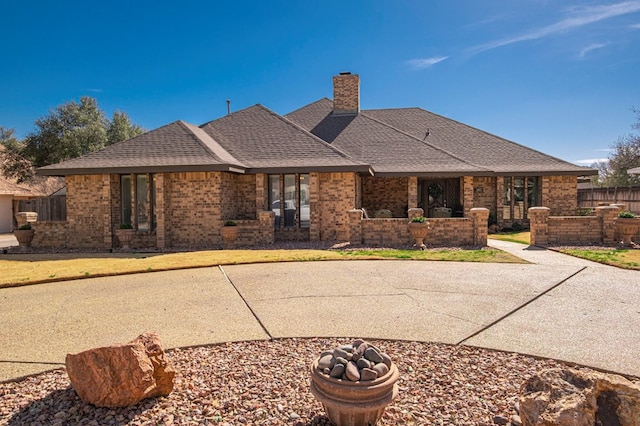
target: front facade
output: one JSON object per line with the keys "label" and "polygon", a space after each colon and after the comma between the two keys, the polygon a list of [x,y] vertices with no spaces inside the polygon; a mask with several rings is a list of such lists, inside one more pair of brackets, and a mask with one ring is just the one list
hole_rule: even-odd
{"label": "front facade", "polygon": [[489,220],[501,226],[526,225],[528,207],[550,206],[553,215],[574,215],[577,207],[577,178],[595,171],[579,167],[418,108],[360,111],[358,76],[346,73],[334,77],[334,101],[324,98],[282,117],[259,104],[198,126],[178,121],[88,155],[39,169],[40,174],[65,176],[67,184],[67,222],[37,223],[33,246],[80,248],[117,248],[116,230],[124,223],[135,228],[133,248],[222,248],[221,229],[225,221],[236,221],[239,233],[234,247],[249,247],[283,240],[352,242],[401,245],[410,241],[406,226],[408,216],[423,215],[431,218],[435,245],[472,245],[478,226],[478,208],[487,209]]}

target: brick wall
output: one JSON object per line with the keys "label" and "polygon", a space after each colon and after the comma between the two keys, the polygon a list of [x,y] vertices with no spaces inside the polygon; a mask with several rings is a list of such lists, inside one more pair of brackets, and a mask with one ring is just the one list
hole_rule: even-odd
{"label": "brick wall", "polygon": [[[67,194],[67,246],[73,248],[93,248],[98,247],[105,248],[110,247],[110,230],[112,221],[110,219],[111,212],[108,175],[90,175],[86,176],[66,176]],[[105,242],[108,237],[109,245]],[[105,230],[109,231],[107,236]]]}
{"label": "brick wall", "polygon": [[32,243],[32,247],[52,248],[50,247],[59,248],[67,248],[67,222],[33,222],[32,227],[35,231]]}
{"label": "brick wall", "polygon": [[227,220],[246,219],[257,220],[256,213],[256,175],[242,175],[227,173],[221,173],[221,182],[220,195],[225,202],[221,204],[222,212],[222,219]]}
{"label": "brick wall", "polygon": [[577,176],[542,176],[541,205],[549,207],[553,216],[571,215],[575,215],[577,210]]}
{"label": "brick wall", "polygon": [[[349,220],[348,211],[355,207],[356,193],[356,173],[317,173],[317,193],[314,195],[314,180],[311,178],[310,197],[312,215],[311,220],[311,226],[318,226],[318,230],[310,229],[311,235],[317,233],[321,241],[348,241],[349,235]],[[314,202],[318,204],[316,212],[318,216],[314,216]]]}
{"label": "brick wall", "polygon": [[[487,219],[489,211],[483,208],[476,208],[470,211],[470,217],[462,218],[429,218],[430,228],[424,241],[428,246],[443,247],[451,246],[455,247],[464,246],[486,246],[487,238]],[[360,245],[360,244],[378,246],[401,247],[413,244],[408,228],[408,219],[404,218],[380,219],[363,219],[361,210],[353,209],[349,211],[350,225],[350,243]],[[411,209],[410,216],[420,216],[422,209]]]}
{"label": "brick wall", "polygon": [[474,190],[473,203],[474,207],[486,208],[495,214],[496,212],[496,204],[497,200],[496,195],[496,177],[473,177],[473,184]]}
{"label": "brick wall", "polygon": [[[371,218],[377,210],[384,209],[390,210],[394,218],[403,218],[407,217],[408,202],[409,178],[403,177],[380,178],[372,177],[362,177],[362,207],[366,209]],[[416,179],[415,192],[415,200],[417,205],[417,181]]]}

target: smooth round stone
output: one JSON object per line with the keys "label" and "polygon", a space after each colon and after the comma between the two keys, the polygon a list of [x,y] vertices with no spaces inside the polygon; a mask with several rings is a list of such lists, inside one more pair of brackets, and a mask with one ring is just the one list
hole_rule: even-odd
{"label": "smooth round stone", "polygon": [[344,345],[340,346],[340,349],[345,351],[349,353],[353,352],[354,348],[353,345],[347,344],[349,345]]}
{"label": "smooth round stone", "polygon": [[335,364],[335,359],[332,354],[327,354],[320,358],[318,362],[318,368],[322,370],[323,369],[327,368],[332,369]]}
{"label": "smooth round stone", "polygon": [[360,380],[363,381],[371,381],[377,378],[378,377],[378,373],[374,370],[372,369],[366,368],[360,371]]}
{"label": "smooth round stone", "polygon": [[383,358],[379,352],[374,348],[371,348],[371,347],[366,350],[364,354],[364,358],[365,358],[372,362],[377,363],[383,362]]}
{"label": "smooth round stone", "polygon": [[354,351],[352,355],[351,353],[352,357],[351,360],[355,362],[356,362],[361,358],[363,354],[359,353],[358,351]]}
{"label": "smooth round stone", "polygon": [[338,357],[339,358],[335,358],[336,362],[336,364],[341,364],[345,365],[349,362],[348,361],[346,358]]}
{"label": "smooth round stone", "polygon": [[361,339],[357,339],[352,342],[352,346],[355,348],[358,348],[361,344],[365,343],[365,341]]}
{"label": "smooth round stone", "polygon": [[385,375],[389,372],[389,367],[384,363],[377,363],[373,368],[373,370],[377,372],[379,378]]}
{"label": "smooth round stone", "polygon": [[322,370],[324,374],[329,375],[330,375],[331,369],[329,368],[325,368]]}
{"label": "smooth round stone", "polygon": [[356,364],[352,362],[349,362],[346,367],[345,373],[347,377],[350,381],[355,381],[353,382],[360,380],[360,373]]}
{"label": "smooth round stone", "polygon": [[348,352],[343,350],[340,348],[336,348],[335,350],[334,348],[333,355],[337,358],[347,358]]}
{"label": "smooth round stone", "polygon": [[326,355],[332,355],[333,353],[334,352],[330,350],[326,350],[321,353],[320,358],[324,357]]}
{"label": "smooth round stone", "polygon": [[370,368],[371,368],[371,364],[370,361],[369,361],[364,358],[361,358],[357,360],[356,365],[357,365],[359,369]]}
{"label": "smooth round stone", "polygon": [[334,378],[341,378],[343,374],[345,371],[345,366],[344,364],[336,363],[336,364],[331,371],[329,375]]}
{"label": "smooth round stone", "polygon": [[383,359],[383,363],[390,369],[392,364],[392,360],[391,359],[386,353],[382,353],[381,355]]}

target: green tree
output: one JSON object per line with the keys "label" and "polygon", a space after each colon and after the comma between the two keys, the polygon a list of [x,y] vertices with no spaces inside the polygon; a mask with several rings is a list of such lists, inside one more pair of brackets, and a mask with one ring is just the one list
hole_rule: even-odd
{"label": "green tree", "polygon": [[16,179],[19,183],[32,177],[35,173],[32,163],[21,155],[24,144],[14,136],[15,130],[0,126],[0,166],[2,169],[2,175],[7,178],[12,179]]}
{"label": "green tree", "polygon": [[89,97],[81,97],[79,103],[73,100],[57,107],[47,115],[35,121],[36,130],[27,135],[23,142],[12,140],[7,135],[7,142],[2,142],[8,154],[4,156],[5,160],[2,165],[4,175],[14,177],[21,181],[28,180],[33,174],[33,169],[78,157],[103,148],[107,145],[127,139],[142,133],[145,130],[136,124],[132,124],[125,112],[116,111],[113,116],[113,120],[109,120],[103,111],[99,108],[96,99]]}
{"label": "green tree", "polygon": [[145,132],[144,129],[136,124],[132,124],[127,114],[116,110],[107,128],[107,143],[108,145],[132,138]]}
{"label": "green tree", "polygon": [[[621,136],[612,147],[613,151],[609,156],[608,162],[598,164],[598,168],[600,172],[600,180],[603,185],[612,187],[621,186],[640,185],[640,176],[629,175],[627,172],[630,168],[640,167],[640,134],[634,132]],[[632,129],[640,131],[640,110],[634,108],[633,111],[636,115],[636,122],[632,125]]]}

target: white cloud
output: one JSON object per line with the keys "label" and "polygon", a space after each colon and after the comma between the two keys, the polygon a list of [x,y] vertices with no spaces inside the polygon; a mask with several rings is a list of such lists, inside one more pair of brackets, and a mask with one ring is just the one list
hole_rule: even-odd
{"label": "white cloud", "polygon": [[640,29],[640,23],[638,24],[636,24],[630,25],[630,28],[635,29]]}
{"label": "white cloud", "polygon": [[590,166],[596,163],[605,163],[609,161],[609,159],[607,158],[595,158],[591,159],[574,160],[573,163],[589,166]]}
{"label": "white cloud", "polygon": [[587,53],[594,50],[602,48],[608,45],[608,43],[594,43],[581,50],[580,55],[581,58],[584,58]]}
{"label": "white cloud", "polygon": [[516,36],[480,45],[472,49],[476,54],[485,51],[519,42],[538,39],[558,33],[564,32],[607,19],[618,16],[634,13],[640,11],[640,1],[634,0],[607,5],[578,7],[575,7],[568,10],[569,16],[560,21],[550,25],[532,30],[526,33]]}
{"label": "white cloud", "polygon": [[428,68],[449,58],[446,56],[442,56],[440,57],[436,57],[417,59],[412,59],[405,62],[412,68],[416,70],[420,70]]}
{"label": "white cloud", "polygon": [[85,89],[86,91],[96,93],[102,93],[103,91],[103,89],[95,88],[89,88]]}

